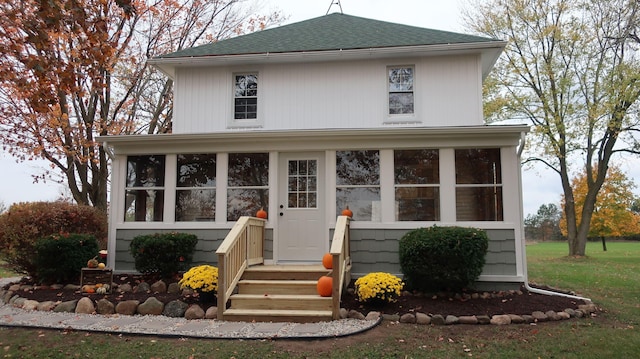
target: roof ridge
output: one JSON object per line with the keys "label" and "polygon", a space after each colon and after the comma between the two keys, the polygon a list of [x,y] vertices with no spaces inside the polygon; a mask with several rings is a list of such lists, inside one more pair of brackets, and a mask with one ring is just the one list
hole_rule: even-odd
{"label": "roof ridge", "polygon": [[185,49],[159,56],[159,59],[168,58],[237,55],[263,53],[278,53],[312,51],[344,50],[352,49],[394,47],[403,46],[417,46],[458,43],[478,43],[498,40],[489,38],[441,30],[432,29],[366,18],[340,13],[330,14],[222,40],[215,42]]}

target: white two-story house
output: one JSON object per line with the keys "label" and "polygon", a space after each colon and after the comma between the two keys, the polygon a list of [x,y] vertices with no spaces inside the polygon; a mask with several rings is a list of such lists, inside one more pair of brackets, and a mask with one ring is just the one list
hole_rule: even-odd
{"label": "white two-story house", "polygon": [[503,50],[505,41],[396,24],[341,14],[332,14],[164,55],[149,61],[175,81],[173,134],[113,136],[100,138],[113,155],[108,265],[118,271],[134,271],[128,244],[138,234],[175,231],[195,233],[200,239],[194,261],[216,264],[215,251],[240,216],[254,215],[261,208],[267,211],[265,260],[271,263],[318,263],[328,249],[337,217],[347,205],[354,212],[351,224],[351,252],[354,277],[378,270],[400,275],[398,240],[408,231],[419,227],[455,225],[485,229],[490,237],[489,253],[478,286],[494,288],[517,285],[525,280],[520,154],[527,127],[519,125],[486,125],[483,120],[482,83]]}

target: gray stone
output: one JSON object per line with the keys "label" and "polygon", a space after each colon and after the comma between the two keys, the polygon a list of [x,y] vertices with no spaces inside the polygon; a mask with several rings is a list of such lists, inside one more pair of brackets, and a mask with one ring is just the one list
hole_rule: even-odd
{"label": "gray stone", "polygon": [[34,286],[32,285],[21,285],[19,289],[25,292],[26,292],[30,291],[34,289]]}
{"label": "gray stone", "polygon": [[575,310],[571,308],[567,308],[563,311],[566,313],[570,315],[570,317],[575,317]]}
{"label": "gray stone", "polygon": [[365,320],[373,321],[377,321],[381,317],[381,313],[376,311],[371,311],[366,315]]}
{"label": "gray stone", "polygon": [[348,318],[353,319],[365,320],[363,319],[365,318],[364,314],[363,314],[358,311],[354,310],[350,310],[348,314]]}
{"label": "gray stone", "polygon": [[490,317],[486,315],[479,315],[478,317],[477,315],[478,324],[490,324]]}
{"label": "gray stone", "polygon": [[383,320],[388,321],[397,322],[400,320],[400,316],[397,314],[383,314],[382,316]]}
{"label": "gray stone", "polygon": [[5,304],[9,304],[10,300],[14,295],[14,292],[9,290],[5,292],[2,298],[2,300]]}
{"label": "gray stone", "polygon": [[172,282],[174,283],[170,283],[167,289],[167,293],[172,294],[179,293],[181,289],[180,290],[180,285],[176,282]]}
{"label": "gray stone", "polygon": [[139,305],[137,309],[137,313],[144,315],[161,315],[164,308],[164,304],[155,297],[149,297],[145,302]]}
{"label": "gray stone", "polygon": [[495,315],[491,317],[490,322],[491,324],[496,325],[506,325],[511,324],[511,319],[509,315]]}
{"label": "gray stone", "polygon": [[159,280],[155,282],[150,286],[151,293],[166,293],[167,291],[167,286],[165,282],[161,280]]}
{"label": "gray stone", "polygon": [[451,315],[447,315],[445,319],[445,325],[451,325],[458,324],[459,320],[459,318],[455,316]]}
{"label": "gray stone", "polygon": [[582,310],[585,314],[590,314],[596,312],[597,310],[596,306],[592,303],[587,303],[589,304],[583,304],[578,306],[578,309]]}
{"label": "gray stone", "polygon": [[20,290],[21,289],[21,285],[19,284],[13,284],[9,286],[8,290],[11,291],[16,292]]}
{"label": "gray stone", "polygon": [[436,314],[431,317],[431,324],[436,325],[444,325],[445,323],[445,319],[442,315],[438,314]]}
{"label": "gray stone", "polygon": [[561,320],[560,316],[554,311],[547,311],[545,313],[549,319],[553,321],[557,321]]}
{"label": "gray stone", "polygon": [[477,324],[478,322],[478,318],[475,316],[461,316],[457,319],[459,320],[459,324]]}
{"label": "gray stone", "polygon": [[559,320],[563,320],[570,319],[571,318],[570,314],[565,312],[557,312],[556,315],[561,319]]}
{"label": "gray stone", "polygon": [[536,322],[535,321],[535,319],[530,315],[522,315],[523,320],[528,324]]}
{"label": "gray stone", "polygon": [[584,311],[583,311],[579,309],[577,310],[575,310],[575,317],[577,318],[581,318],[585,316],[585,315]]}
{"label": "gray stone", "polygon": [[59,304],[53,309],[54,312],[67,313],[71,313],[75,312],[75,309],[77,305],[78,300],[72,300],[70,301],[66,301]]}
{"label": "gray stone", "polygon": [[128,293],[132,291],[132,288],[130,284],[126,283],[124,284],[118,285],[118,291],[121,293]]}
{"label": "gray stone", "polygon": [[163,311],[163,315],[169,317],[179,318],[184,317],[186,311],[188,307],[188,304],[180,300],[173,300],[166,304]]}
{"label": "gray stone", "polygon": [[416,323],[422,325],[430,325],[431,323],[431,318],[430,316],[426,314],[421,312],[417,312],[416,315]]}
{"label": "gray stone", "polygon": [[205,319],[213,319],[211,320],[217,319],[218,312],[218,308],[214,306],[212,306],[207,309],[205,313]]}
{"label": "gray stone", "polygon": [[532,316],[536,322],[544,322],[548,320],[549,319],[547,315],[544,313],[540,311],[534,311],[532,314]]}
{"label": "gray stone", "polygon": [[151,291],[149,283],[145,282],[140,282],[142,283],[138,284],[134,290],[135,293],[147,293]]}
{"label": "gray stone", "polygon": [[11,299],[11,304],[15,307],[21,308],[23,307],[25,302],[28,299],[20,297],[16,295],[15,297]]}
{"label": "gray stone", "polygon": [[189,320],[198,319],[203,319],[205,315],[205,311],[198,305],[196,304],[191,306],[186,310],[185,314],[185,318]]}
{"label": "gray stone", "polygon": [[137,312],[137,308],[139,304],[139,300],[125,300],[127,301],[122,301],[117,304],[115,309],[117,314],[128,315],[133,315]]}
{"label": "gray stone", "polygon": [[63,288],[64,286],[61,284],[53,284],[49,287],[53,290],[59,290]]}
{"label": "gray stone", "polygon": [[340,318],[342,319],[346,319],[348,316],[348,312],[346,308],[340,308],[339,314],[340,312]]}
{"label": "gray stone", "polygon": [[56,302],[52,301],[46,301],[39,303],[36,309],[36,310],[41,311],[50,311],[54,309],[56,305]]}
{"label": "gray stone", "polygon": [[97,301],[96,309],[96,314],[107,315],[114,314],[115,312],[115,304],[105,298],[103,298]]}
{"label": "gray stone", "polygon": [[513,324],[521,324],[525,323],[525,321],[523,317],[518,315],[512,314],[507,315],[510,317],[512,325]]}
{"label": "gray stone", "polygon": [[416,318],[414,314],[410,313],[407,313],[400,316],[400,323],[404,323],[411,324],[416,323]]}
{"label": "gray stone", "polygon": [[36,310],[39,303],[38,301],[34,300],[25,300],[24,304],[22,305],[22,309],[32,311],[32,310]]}
{"label": "gray stone", "polygon": [[75,309],[75,313],[86,314],[93,314],[95,311],[95,307],[93,302],[90,298],[86,297],[82,297],[78,302]]}

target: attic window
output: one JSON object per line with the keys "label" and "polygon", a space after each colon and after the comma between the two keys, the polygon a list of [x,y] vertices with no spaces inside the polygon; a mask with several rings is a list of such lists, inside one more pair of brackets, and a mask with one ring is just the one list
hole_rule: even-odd
{"label": "attic window", "polygon": [[388,83],[389,115],[408,115],[414,113],[414,67],[390,67],[388,70]]}
{"label": "attic window", "polygon": [[253,120],[257,119],[258,91],[258,75],[254,73],[248,74],[235,74],[234,101],[234,120]]}

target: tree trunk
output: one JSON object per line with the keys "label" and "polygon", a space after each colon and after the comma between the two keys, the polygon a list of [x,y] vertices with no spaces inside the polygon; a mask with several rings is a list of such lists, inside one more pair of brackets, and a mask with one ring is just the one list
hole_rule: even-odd
{"label": "tree trunk", "polygon": [[606,241],[605,236],[601,236],[601,238],[603,250],[604,251],[606,252],[607,250]]}

